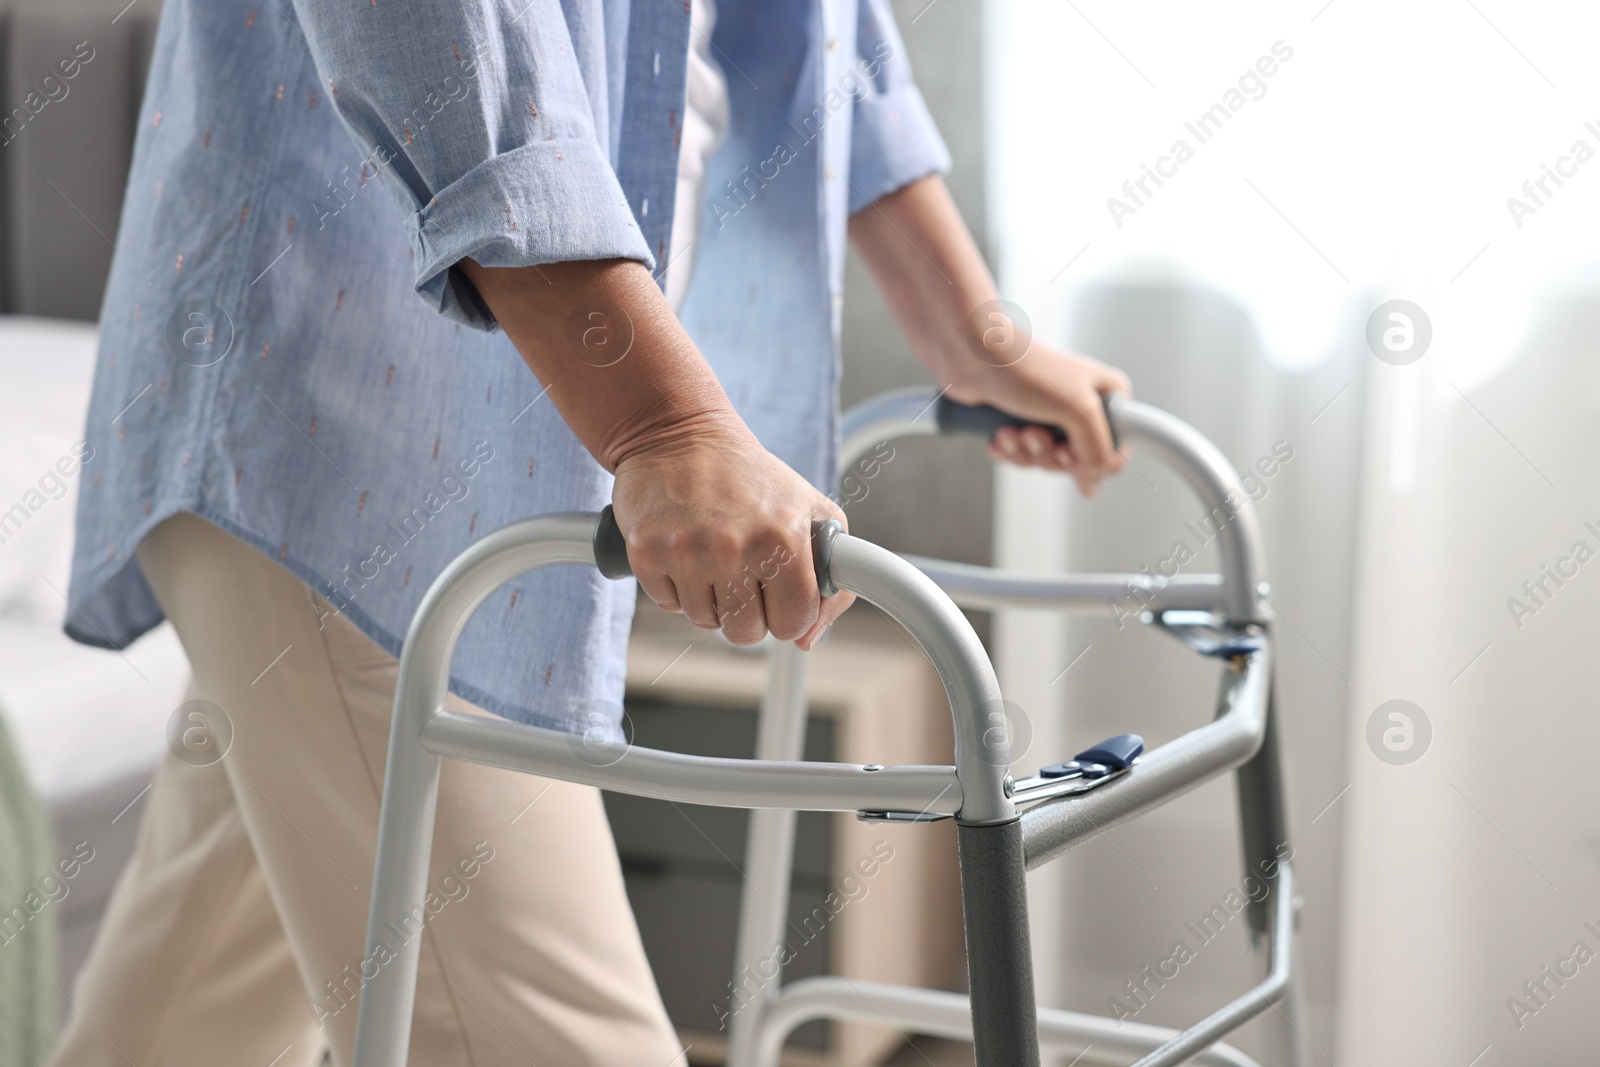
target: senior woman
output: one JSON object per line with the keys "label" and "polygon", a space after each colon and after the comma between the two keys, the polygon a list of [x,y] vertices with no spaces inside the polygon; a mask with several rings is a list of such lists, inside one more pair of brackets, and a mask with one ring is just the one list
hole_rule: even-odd
{"label": "senior woman", "polygon": [[[808,555],[811,519],[843,516],[824,494],[834,467],[842,265],[848,232],[921,357],[956,400],[991,403],[1070,432],[1068,445],[1039,430],[997,436],[996,457],[1073,472],[1086,492],[1119,466],[1095,394],[1128,387],[1117,371],[1012,336],[1006,359],[970,343],[968,318],[997,293],[938,175],[948,164],[884,0],[752,0],[714,12],[708,0],[168,0],[161,19],[106,304],[87,440],[100,458],[82,488],[68,633],[116,649],[170,617],[193,663],[193,687],[145,805],[138,842],[77,985],[54,1067],[127,1064],[304,1066],[350,1062],[358,995],[373,966],[362,946],[397,652],[418,600],[446,562],[482,533],[534,513],[614,506],[641,586],[656,603],[744,644],[770,634],[811,647],[849,599],[820,601]],[[411,1061],[419,1064],[669,1065],[682,1055],[648,971],[597,791],[447,761],[433,848]],[[463,708],[568,730],[619,704],[634,586],[569,567],[536,573],[491,597],[457,646],[450,698]]]}

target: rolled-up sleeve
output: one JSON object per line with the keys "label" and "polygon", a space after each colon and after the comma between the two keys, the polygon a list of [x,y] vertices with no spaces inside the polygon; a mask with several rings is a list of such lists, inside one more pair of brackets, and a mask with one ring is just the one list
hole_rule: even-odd
{"label": "rolled-up sleeve", "polygon": [[581,259],[628,258],[655,266],[605,148],[610,111],[622,103],[607,99],[608,74],[599,5],[571,5],[577,20],[571,24],[557,0],[463,3],[446,0],[370,3],[347,0],[294,0],[295,12],[330,100],[386,189],[406,212],[418,295],[438,312],[474,327],[492,328],[493,320],[454,265],[465,256],[490,267],[518,267]]}
{"label": "rolled-up sleeve", "polygon": [[857,58],[860,71],[868,76],[854,102],[849,212],[854,213],[878,199],[918,179],[950,170],[950,156],[912,76],[910,66],[887,0],[860,0],[857,33]]}

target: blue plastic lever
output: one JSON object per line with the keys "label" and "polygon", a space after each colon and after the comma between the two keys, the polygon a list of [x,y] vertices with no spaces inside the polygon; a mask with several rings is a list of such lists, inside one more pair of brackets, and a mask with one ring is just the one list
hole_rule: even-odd
{"label": "blue plastic lever", "polygon": [[1041,779],[1079,777],[1094,779],[1125,770],[1145,751],[1142,736],[1135,734],[1116,735],[1080,753],[1072,760],[1047,766],[1039,772]]}
{"label": "blue plastic lever", "polygon": [[1075,758],[1077,762],[1103,764],[1113,771],[1125,769],[1144,751],[1144,743],[1142,737],[1136,734],[1123,734],[1108,739],[1078,754]]}

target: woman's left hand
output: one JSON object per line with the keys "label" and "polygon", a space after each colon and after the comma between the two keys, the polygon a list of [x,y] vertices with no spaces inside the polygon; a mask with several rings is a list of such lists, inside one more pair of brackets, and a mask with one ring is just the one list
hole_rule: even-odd
{"label": "woman's left hand", "polygon": [[1108,392],[1131,398],[1131,385],[1125,373],[1091,359],[1053,349],[1034,341],[1019,339],[1028,346],[1021,358],[1004,366],[967,363],[968,373],[948,387],[945,395],[962,404],[989,404],[1017,417],[1064,429],[1068,441],[1058,443],[1049,431],[1036,427],[999,429],[990,444],[990,454],[997,460],[1072,474],[1085,498],[1093,496],[1104,477],[1120,472],[1127,463],[1125,452],[1115,449],[1100,395]]}
{"label": "woman's left hand", "polygon": [[995,459],[1072,474],[1086,497],[1093,495],[1102,479],[1123,469],[1127,458],[1114,448],[1101,401],[1103,392],[1132,396],[1126,375],[1088,358],[1051,349],[1029,336],[1026,324],[1013,321],[962,218],[939,175],[929,175],[884,196],[850,217],[851,241],[879,283],[889,305],[913,349],[956,402],[990,405],[1020,418],[1065,430],[1069,441],[1058,444],[1046,429],[1001,429],[990,444]]}

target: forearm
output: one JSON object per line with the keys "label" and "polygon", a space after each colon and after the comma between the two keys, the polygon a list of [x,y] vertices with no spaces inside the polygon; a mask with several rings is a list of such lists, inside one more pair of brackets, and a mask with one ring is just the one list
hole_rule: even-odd
{"label": "forearm", "polygon": [[914,350],[942,384],[948,398],[964,403],[993,405],[1026,420],[1065,429],[1069,440],[1058,444],[1044,428],[999,430],[990,444],[996,458],[1075,474],[1084,493],[1091,496],[1101,477],[1121,469],[1123,458],[1116,453],[1102,407],[1101,394],[1130,392],[1125,375],[1091,360],[1038,344],[1004,307],[982,308],[998,298],[995,283],[940,177],[930,177],[913,182],[851,216],[851,241],[868,266]]}
{"label": "forearm", "polygon": [[811,561],[810,530],[814,519],[845,520],[840,509],[762,447],[733,408],[711,369],[676,318],[646,269],[635,260],[611,260],[492,270],[466,259],[460,265],[581,443],[615,476],[611,497],[634,575],[655,603],[684,613],[698,626],[721,630],[735,644],[753,643],[768,632],[808,649],[853,599],[842,593],[821,602]]}
{"label": "forearm", "polygon": [[988,366],[974,356],[967,342],[967,319],[975,309],[998,296],[994,280],[941,178],[934,176],[911,183],[851,216],[849,231],[852,244],[875,278],[897,322],[920,359],[941,383],[962,393],[972,378]]}
{"label": "forearm", "polygon": [[614,472],[621,462],[642,450],[672,445],[691,435],[739,434],[744,428],[710,368],[672,312],[644,265],[632,260],[577,261],[524,268],[484,268],[468,258],[460,265],[576,436],[605,468]]}

